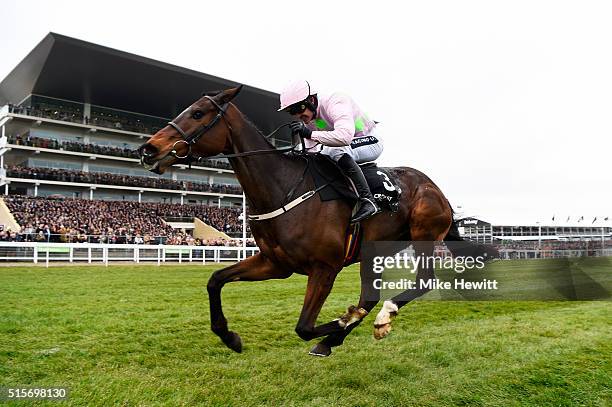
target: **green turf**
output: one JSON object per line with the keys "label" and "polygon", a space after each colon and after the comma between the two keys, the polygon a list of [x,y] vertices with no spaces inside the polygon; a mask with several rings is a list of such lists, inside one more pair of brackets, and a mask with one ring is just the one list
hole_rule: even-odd
{"label": "green turf", "polygon": [[[244,351],[239,355],[224,347],[210,331],[206,282],[211,272],[221,266],[150,266],[97,266],[0,268],[0,386],[69,386],[72,392],[68,401],[60,405],[192,405],[373,406],[446,406],[451,405],[500,406],[528,405],[541,406],[611,406],[612,338],[610,327],[610,302],[461,302],[419,301],[402,309],[390,336],[379,343],[372,338],[373,314],[328,358],[317,358],[306,355],[312,344],[301,341],[294,332],[303,297],[306,278],[298,275],[287,280],[251,283],[231,283],[222,294],[229,326],[243,337]],[[319,320],[323,323],[336,317],[358,298],[358,270],[353,266],[341,274]],[[39,404],[58,405],[48,401]]]}

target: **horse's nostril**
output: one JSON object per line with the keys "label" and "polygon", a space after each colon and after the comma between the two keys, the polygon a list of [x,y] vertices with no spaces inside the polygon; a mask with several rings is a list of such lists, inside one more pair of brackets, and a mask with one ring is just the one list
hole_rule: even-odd
{"label": "horse's nostril", "polygon": [[157,148],[154,146],[150,144],[145,144],[140,147],[140,154],[145,157],[149,157],[153,156],[157,154]]}

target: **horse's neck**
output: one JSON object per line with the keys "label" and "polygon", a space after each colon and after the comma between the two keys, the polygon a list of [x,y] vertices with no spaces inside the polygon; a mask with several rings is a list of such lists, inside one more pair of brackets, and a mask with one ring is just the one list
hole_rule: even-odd
{"label": "horse's neck", "polygon": [[[249,202],[249,206],[258,213],[278,208],[292,186],[290,183],[296,181],[294,175],[303,164],[291,160],[279,153],[269,153],[257,155],[229,158],[230,162]],[[232,122],[232,147],[233,153],[240,153],[258,150],[269,150],[275,147],[268,142],[262,134],[235,109],[235,113],[240,116],[240,126],[235,126]]]}

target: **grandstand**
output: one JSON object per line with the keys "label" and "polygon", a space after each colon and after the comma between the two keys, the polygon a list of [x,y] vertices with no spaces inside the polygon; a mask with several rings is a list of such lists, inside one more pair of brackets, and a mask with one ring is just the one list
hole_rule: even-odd
{"label": "grandstand", "polygon": [[587,242],[600,243],[602,247],[612,243],[612,222],[609,217],[597,217],[587,218],[581,216],[573,218],[569,217],[565,220],[552,218],[550,222],[536,222],[532,224],[506,224],[494,225],[488,222],[472,217],[462,219],[458,224],[461,235],[469,239],[480,243],[512,245],[516,247],[530,247],[535,248],[543,244],[550,247],[569,242]]}
{"label": "grandstand", "polygon": [[[184,241],[194,227],[195,218],[205,221],[220,232],[235,236],[241,236],[242,223],[237,216],[245,210],[242,190],[228,162],[212,159],[191,167],[183,165],[173,167],[161,177],[143,169],[134,150],[153,134],[205,92],[236,86],[235,82],[56,34],[50,32],[0,84],[0,189],[13,216],[12,222],[30,230],[19,239],[31,239],[34,232],[53,235],[62,241],[86,234],[90,240],[107,233],[118,236],[104,239],[127,240],[148,236],[159,242],[169,239]],[[245,85],[235,102],[263,132],[270,132],[286,119],[276,112],[277,94]],[[46,219],[43,224],[27,210],[37,206],[60,216],[63,207],[67,218],[85,223],[78,213],[95,213],[100,208],[106,208],[105,217],[110,213],[154,213],[148,225],[98,224],[94,226],[68,225]],[[4,235],[0,239],[10,239],[9,214],[2,227]],[[289,134],[271,140],[275,144],[287,144]],[[210,207],[218,208],[214,221],[204,215],[212,213]],[[180,231],[172,232],[173,226],[179,226]],[[182,219],[174,223],[172,217]]]}

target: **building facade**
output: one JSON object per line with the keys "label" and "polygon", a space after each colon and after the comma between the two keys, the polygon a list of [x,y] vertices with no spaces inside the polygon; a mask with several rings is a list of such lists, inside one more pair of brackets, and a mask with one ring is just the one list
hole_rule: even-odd
{"label": "building facade", "polygon": [[582,217],[574,220],[569,219],[565,222],[559,221],[555,222],[518,225],[496,225],[474,218],[465,218],[460,220],[458,224],[460,234],[466,238],[477,242],[490,244],[503,243],[529,242],[533,243],[552,242],[569,242],[586,241],[598,243],[609,242],[612,238],[612,223],[607,217],[586,219]]}

